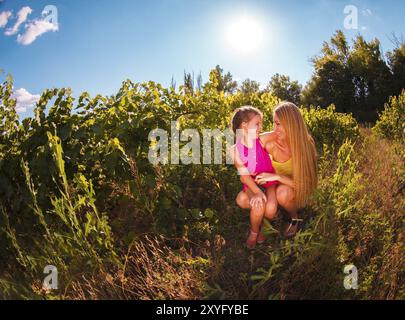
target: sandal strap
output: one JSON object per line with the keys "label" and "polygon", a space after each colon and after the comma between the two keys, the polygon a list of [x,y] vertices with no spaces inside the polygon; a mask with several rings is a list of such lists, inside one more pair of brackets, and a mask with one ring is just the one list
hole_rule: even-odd
{"label": "sandal strap", "polygon": [[[299,222],[303,221],[303,219],[295,218],[290,218],[290,222],[288,226],[286,231],[285,232],[288,236],[289,234],[289,233],[292,227],[298,223]],[[295,235],[295,232],[294,233]]]}
{"label": "sandal strap", "polygon": [[302,222],[303,220],[304,219],[295,218],[291,218],[290,220],[290,224],[294,224],[298,222]]}

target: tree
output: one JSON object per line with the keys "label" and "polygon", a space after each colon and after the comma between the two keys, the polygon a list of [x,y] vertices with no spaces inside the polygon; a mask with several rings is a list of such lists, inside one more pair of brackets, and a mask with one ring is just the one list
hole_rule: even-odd
{"label": "tree", "polygon": [[391,52],[387,53],[389,64],[389,66],[393,76],[392,86],[392,90],[391,95],[399,95],[405,87],[405,42],[402,41],[402,43],[397,42],[397,47]]}
{"label": "tree", "polygon": [[197,91],[201,91],[203,86],[203,81],[201,73],[201,71],[198,75],[196,79],[194,73],[195,72],[189,73],[185,71],[184,70],[183,85],[183,90],[187,93],[193,94]]}
{"label": "tree", "polygon": [[230,93],[234,93],[237,87],[237,82],[233,80],[232,76],[229,72],[225,74],[223,74],[223,69],[218,65],[217,64],[216,68],[210,71],[209,78],[210,82],[208,83],[212,86],[219,92]]}
{"label": "tree", "polygon": [[352,74],[352,81],[354,85],[355,92],[353,102],[353,110],[361,120],[372,121],[378,117],[377,111],[382,109],[390,94],[389,86],[391,86],[392,76],[388,66],[380,50],[380,43],[377,38],[367,43],[361,35],[355,39],[352,51],[350,53],[348,61],[348,67]]}
{"label": "tree", "polygon": [[197,77],[197,87],[198,91],[201,91],[203,86],[203,81],[202,77],[201,72],[200,72]]}
{"label": "tree", "polygon": [[260,84],[257,82],[248,78],[243,81],[239,88],[239,91],[245,94],[249,94],[258,92],[260,87]]}
{"label": "tree", "polygon": [[189,93],[193,93],[194,91],[194,71],[192,74],[184,71],[184,90]]}
{"label": "tree", "polygon": [[176,81],[174,79],[173,74],[171,78],[171,83],[170,87],[174,90],[176,89]]}
{"label": "tree", "polygon": [[312,104],[326,107],[331,104],[335,104],[337,112],[352,112],[355,117],[361,121],[376,121],[379,111],[387,100],[390,94],[389,86],[392,80],[392,75],[388,66],[380,50],[380,43],[377,38],[369,42],[365,41],[363,37],[359,35],[353,42],[352,49],[348,44],[343,31],[337,31],[331,38],[330,43],[325,42],[319,56],[315,56],[312,60],[315,69],[312,77],[303,91],[302,95],[304,104],[308,105]]}
{"label": "tree", "polygon": [[277,97],[282,100],[289,101],[299,105],[301,101],[300,97],[302,88],[298,81],[291,81],[289,76],[281,75],[277,73],[271,79],[268,85],[266,90]]}
{"label": "tree", "polygon": [[345,36],[342,31],[338,31],[332,38],[330,43],[324,41],[320,56],[315,56],[312,60],[315,70],[313,75],[303,91],[302,96],[303,103],[307,105],[311,104],[323,107],[327,107],[331,104],[335,104],[337,112],[349,112],[349,106],[351,102],[351,98],[354,94],[354,87],[352,83],[350,71],[347,65],[348,57],[350,49]]}

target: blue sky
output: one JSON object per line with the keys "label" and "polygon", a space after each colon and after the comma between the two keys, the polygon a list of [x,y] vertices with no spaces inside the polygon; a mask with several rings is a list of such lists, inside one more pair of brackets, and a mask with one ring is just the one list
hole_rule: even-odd
{"label": "blue sky", "polygon": [[[342,29],[349,39],[360,33],[367,39],[379,38],[385,53],[393,47],[389,37],[393,31],[399,36],[405,32],[405,1],[397,0],[384,1],[360,0],[353,1],[329,0],[296,0],[292,1],[248,0],[154,0],[143,1],[131,0],[56,0],[52,2],[40,0],[0,0],[0,69],[13,75],[16,90],[34,100],[44,89],[55,87],[71,87],[76,97],[84,90],[93,94],[114,94],[126,78],[136,81],[153,80],[169,86],[172,75],[180,85],[184,70],[197,73],[201,72],[205,82],[208,78],[209,70],[219,64],[226,71],[230,71],[237,80],[250,78],[265,85],[275,73],[285,74],[305,84],[313,72],[309,59],[320,51],[323,41],[328,40],[337,29]],[[262,40],[258,46],[247,53],[234,48],[229,41],[229,35],[235,22],[246,16],[258,26],[262,35]],[[41,13],[46,5],[55,5],[58,15],[57,30],[51,30],[31,39],[32,43],[22,43],[21,39],[27,39],[29,24],[42,19]],[[358,30],[344,30],[344,8],[348,5],[354,5],[358,10]],[[25,7],[29,7],[31,13],[13,36],[4,34],[16,24],[18,12]],[[4,21],[6,11],[11,13],[5,25],[1,27],[1,13]],[[24,116],[30,115],[33,109],[28,107],[26,112],[20,112]]]}

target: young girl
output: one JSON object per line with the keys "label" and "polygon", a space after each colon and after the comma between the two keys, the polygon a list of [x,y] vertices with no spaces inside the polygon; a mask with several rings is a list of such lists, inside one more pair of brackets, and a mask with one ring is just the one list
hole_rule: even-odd
{"label": "young girl", "polygon": [[276,216],[277,210],[277,203],[275,189],[277,181],[269,181],[263,185],[256,184],[255,177],[262,172],[275,173],[271,160],[264,147],[269,137],[266,135],[261,135],[263,114],[256,108],[249,106],[244,106],[236,110],[233,115],[231,122],[232,129],[236,134],[236,144],[231,147],[229,151],[240,176],[241,181],[243,185],[243,189],[237,196],[236,201],[239,206],[244,209],[251,209],[250,214],[250,218],[251,228],[246,243],[247,247],[251,249],[255,247],[256,243],[261,243],[265,240],[260,231],[263,218],[265,217],[271,220]]}

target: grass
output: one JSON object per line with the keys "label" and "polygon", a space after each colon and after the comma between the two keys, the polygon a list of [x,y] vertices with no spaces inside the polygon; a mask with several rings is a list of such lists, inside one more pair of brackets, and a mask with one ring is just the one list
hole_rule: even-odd
{"label": "grass", "polygon": [[[65,226],[65,234],[55,234],[38,206],[33,208],[48,237],[57,246],[52,251],[36,249],[44,261],[52,254],[57,254],[56,262],[64,266],[63,270],[76,270],[61,281],[62,289],[56,293],[44,292],[34,276],[24,278],[31,288],[18,283],[10,272],[5,272],[0,283],[5,297],[75,299],[318,299],[404,299],[404,237],[403,214],[405,210],[403,144],[379,137],[369,128],[360,128],[360,137],[354,141],[346,140],[337,152],[326,147],[319,161],[319,186],[310,203],[302,212],[305,222],[303,229],[291,240],[282,240],[273,225],[266,223],[267,241],[250,252],[245,248],[245,239],[249,226],[248,211],[238,208],[234,201],[240,185],[224,186],[209,194],[220,204],[221,210],[209,211],[209,218],[190,220],[181,236],[163,236],[155,222],[155,207],[159,201],[159,189],[167,183],[163,174],[159,174],[158,188],[145,190],[145,197],[149,194],[151,200],[145,206],[128,185],[113,185],[112,197],[123,200],[111,208],[98,209],[91,183],[79,175],[70,186],[65,178],[61,151],[58,142],[54,140],[55,155],[62,185],[61,196],[53,198],[55,214]],[[359,289],[347,291],[343,287],[343,266],[354,263],[359,270]],[[19,259],[29,267],[33,260],[29,253],[21,248],[13,229],[8,225],[7,233]],[[130,162],[135,183],[142,187],[143,182],[138,173],[135,162]],[[89,212],[95,212],[96,220],[88,219],[84,227],[76,216],[77,211],[81,220]],[[191,191],[183,203],[202,202]],[[24,167],[35,205],[35,191],[30,183],[28,167]],[[96,262],[91,268],[82,268],[88,257]],[[75,241],[66,241],[63,236],[69,237]],[[170,213],[180,209],[172,207]],[[111,258],[105,248],[113,253]],[[76,261],[78,266],[70,264]]]}

